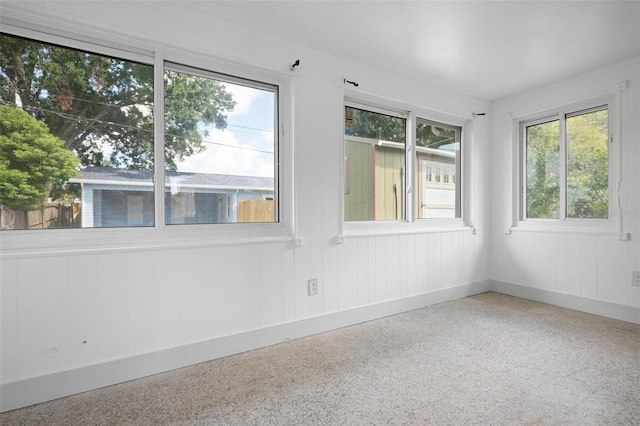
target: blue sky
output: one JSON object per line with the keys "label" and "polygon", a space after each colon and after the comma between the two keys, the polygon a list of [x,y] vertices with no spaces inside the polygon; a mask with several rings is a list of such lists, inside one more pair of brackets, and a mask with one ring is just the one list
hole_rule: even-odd
{"label": "blue sky", "polygon": [[274,177],[274,128],[274,103],[275,93],[265,90],[232,84],[224,83],[228,91],[231,92],[236,103],[235,110],[227,114],[227,127],[223,130],[219,130],[212,127],[208,127],[209,135],[204,137],[206,151],[188,157],[182,162],[177,164],[178,171],[269,177]]}

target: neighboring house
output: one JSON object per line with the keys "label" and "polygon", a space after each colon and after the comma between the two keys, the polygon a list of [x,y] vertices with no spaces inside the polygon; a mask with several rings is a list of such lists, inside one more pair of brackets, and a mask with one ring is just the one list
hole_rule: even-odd
{"label": "neighboring house", "polygon": [[[231,223],[238,222],[238,207],[241,202],[247,200],[274,200],[274,178],[195,173],[166,172],[165,201],[165,215],[167,224],[202,223]],[[152,226],[154,219],[153,174],[152,170],[132,170],[98,167],[88,167],[80,172],[78,176],[69,180],[69,183],[81,184],[82,202],[82,227]]]}
{"label": "neighboring house", "polygon": [[[405,202],[403,198],[405,181],[405,144],[354,136],[345,136],[345,156],[344,160],[345,186],[345,220],[351,221],[366,220],[398,220],[404,217]],[[417,218],[452,218],[460,215],[456,210],[459,205],[459,187],[456,183],[457,167],[456,152],[443,149],[416,147],[416,192]]]}

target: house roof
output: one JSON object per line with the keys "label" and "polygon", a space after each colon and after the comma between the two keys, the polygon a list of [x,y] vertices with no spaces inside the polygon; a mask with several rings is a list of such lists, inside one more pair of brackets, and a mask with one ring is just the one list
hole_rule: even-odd
{"label": "house roof", "polygon": [[[191,173],[165,171],[167,185],[177,184],[181,187],[230,189],[246,189],[274,191],[274,179],[266,177],[244,176],[217,174]],[[88,167],[80,171],[79,175],[69,180],[70,183],[95,184],[149,186],[153,186],[153,170],[135,170],[100,167]]]}

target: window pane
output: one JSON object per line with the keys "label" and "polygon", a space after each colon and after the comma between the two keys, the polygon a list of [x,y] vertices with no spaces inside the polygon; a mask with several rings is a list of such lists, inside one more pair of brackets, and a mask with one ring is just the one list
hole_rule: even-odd
{"label": "window pane", "polygon": [[345,178],[349,184],[347,193],[345,193],[345,221],[386,220],[404,220],[405,198],[405,156],[406,122],[404,118],[374,112],[346,106],[345,111],[345,132],[344,141],[346,173]]}
{"label": "window pane", "polygon": [[526,218],[559,218],[560,187],[559,178],[559,157],[560,153],[559,128],[559,120],[552,121],[526,127]]}
{"label": "window pane", "polygon": [[165,74],[165,216],[167,224],[262,222],[277,222],[275,159],[277,144],[275,129],[276,118],[277,88],[273,86],[232,83],[211,77],[166,69]]}
{"label": "window pane", "polygon": [[153,67],[142,64],[2,34],[0,38],[0,196],[2,229],[23,229],[95,227],[154,226],[153,183]]}
{"label": "window pane", "polygon": [[567,216],[573,218],[608,218],[609,203],[608,162],[608,109],[600,110],[567,117]]}
{"label": "window pane", "polygon": [[455,176],[459,173],[460,165],[461,127],[453,126],[418,119],[416,127],[416,162],[417,166],[416,215],[417,219],[436,218],[449,218],[460,217],[460,186],[456,181]]}

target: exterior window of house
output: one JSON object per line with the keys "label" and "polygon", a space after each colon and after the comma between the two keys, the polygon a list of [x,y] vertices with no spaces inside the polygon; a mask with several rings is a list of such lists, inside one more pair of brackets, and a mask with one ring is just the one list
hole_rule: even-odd
{"label": "exterior window of house", "polygon": [[[168,63],[165,67],[165,178],[165,220],[168,225],[202,223],[278,222],[274,196],[277,200],[275,167],[278,143],[276,131],[278,90],[277,86],[216,74],[206,71]],[[189,115],[192,108],[197,113],[198,123],[189,133],[174,133],[178,123],[191,119],[185,113],[184,105],[191,105],[185,110]],[[181,147],[188,152],[188,156],[173,152],[174,147]],[[184,199],[193,199],[193,205],[184,203]]]}
{"label": "exterior window of house", "polygon": [[461,189],[455,178],[456,173],[460,172],[461,168],[460,155],[461,145],[462,127],[424,119],[418,118],[416,122],[416,155],[417,161],[430,161],[433,165],[433,179],[415,179],[418,184],[415,192],[416,200],[416,219],[447,218],[461,218]]}
{"label": "exterior window of house", "polygon": [[427,165],[425,171],[426,178],[426,182],[432,182],[433,180],[432,167],[431,165]]}
{"label": "exterior window of house", "polygon": [[2,33],[0,37],[0,207],[1,230],[16,230],[52,228],[154,226],[154,196],[152,179],[154,166],[153,67],[145,63],[61,46]]}
{"label": "exterior window of house", "polygon": [[407,119],[406,114],[359,104],[347,104],[345,108],[344,143],[344,155],[348,160],[348,166],[344,178],[348,185],[348,191],[344,195],[344,217],[346,221],[392,221],[405,219],[406,197],[406,157]]}
{"label": "exterior window of house", "polygon": [[568,109],[556,115],[521,122],[523,179],[521,220],[530,219],[609,219],[610,179],[609,153],[610,129],[610,108],[608,104],[600,104],[592,107],[575,110]]}

